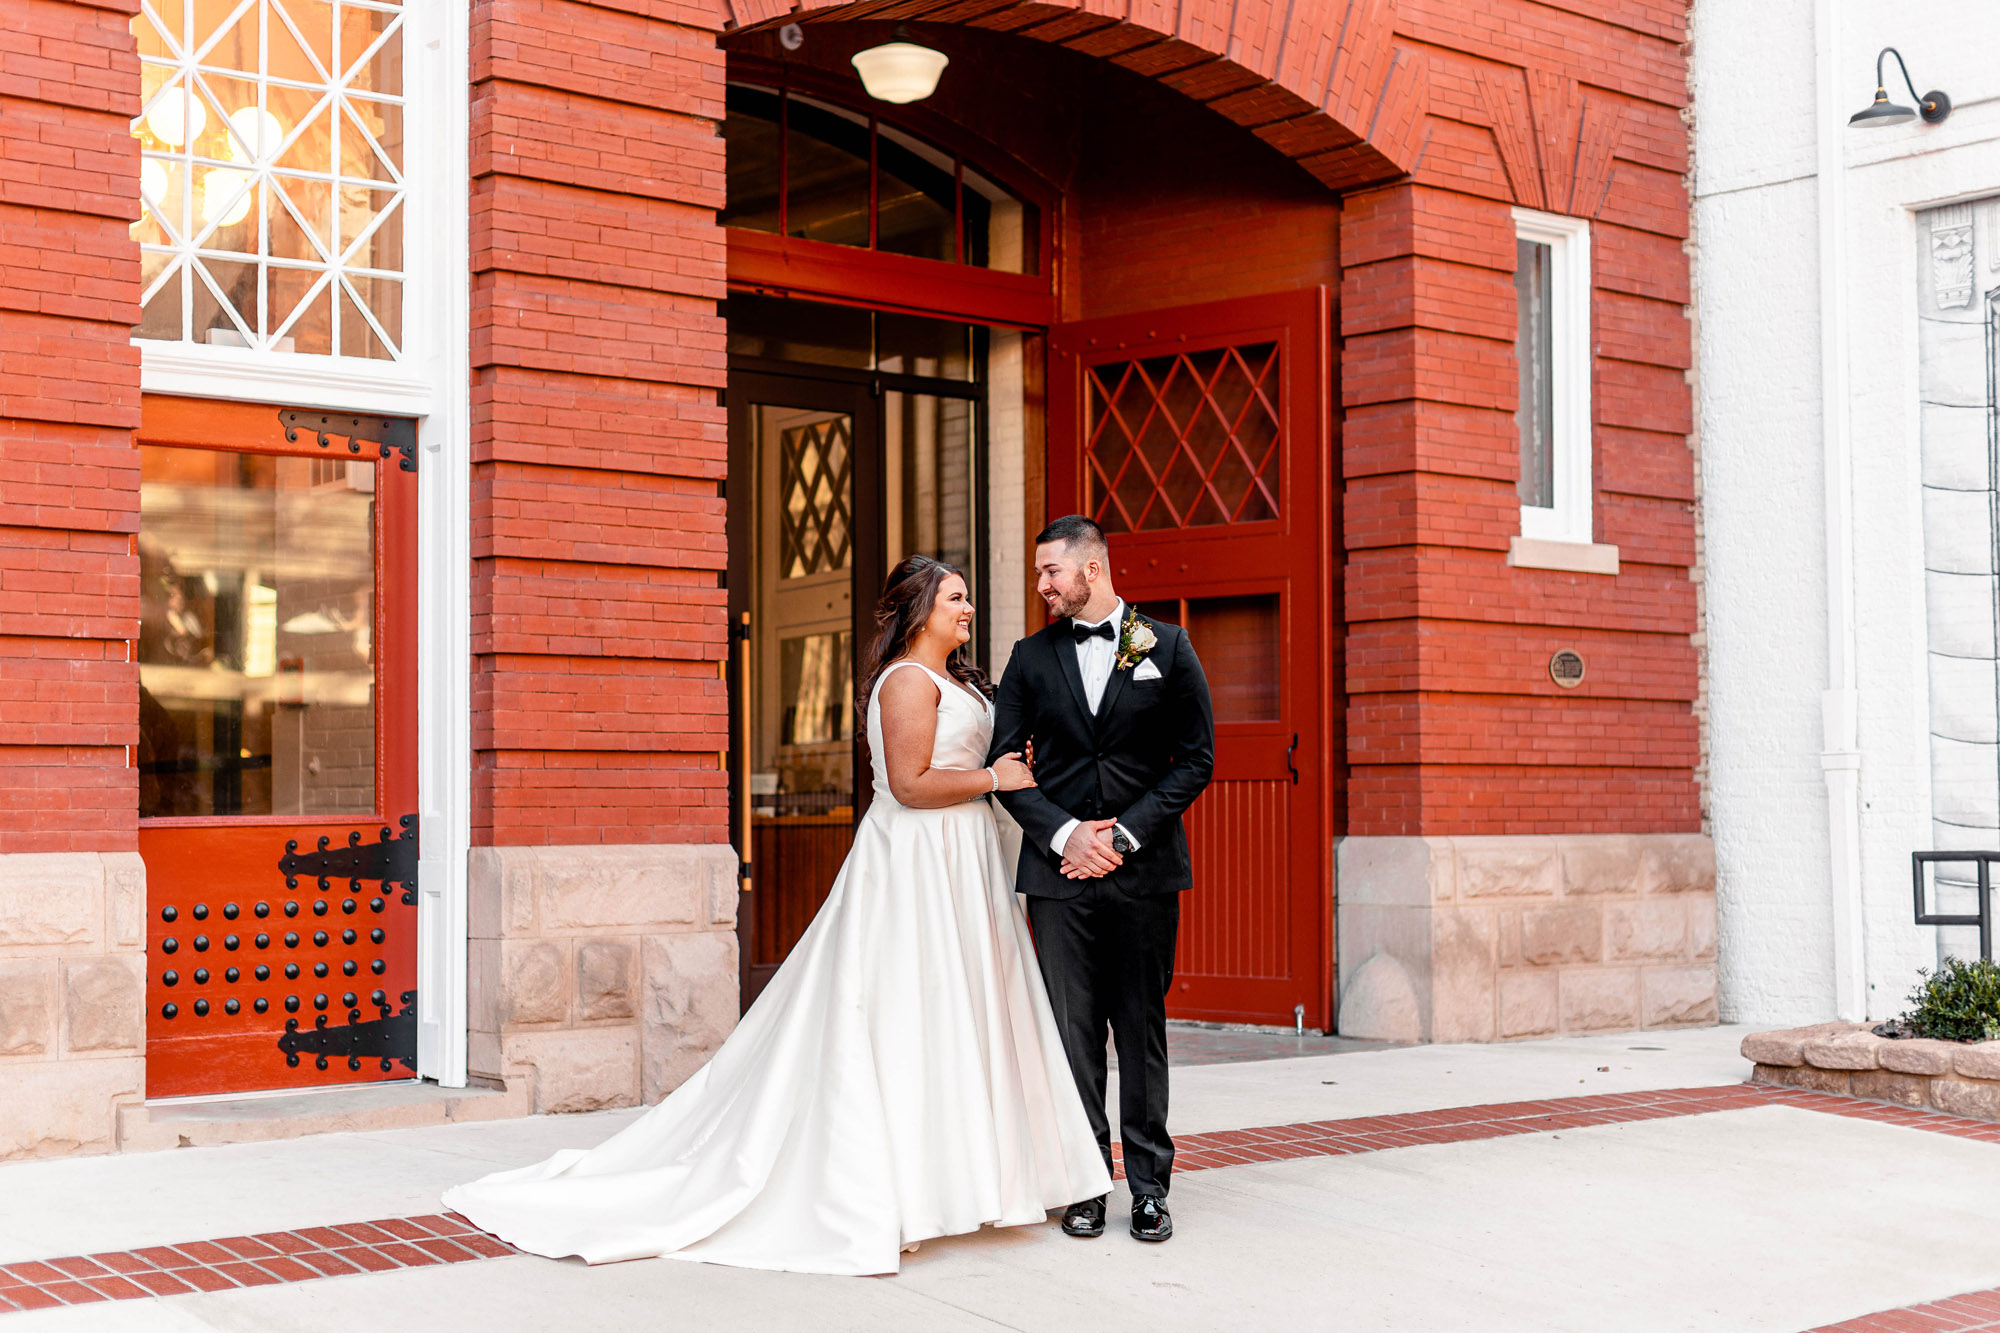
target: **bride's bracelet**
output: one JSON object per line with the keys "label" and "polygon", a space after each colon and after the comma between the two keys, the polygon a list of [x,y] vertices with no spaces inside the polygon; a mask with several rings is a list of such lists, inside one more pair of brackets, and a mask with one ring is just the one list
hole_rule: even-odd
{"label": "bride's bracelet", "polygon": [[987,771],[991,780],[991,786],[988,795],[997,793],[1000,788],[1000,780],[998,775],[996,766],[988,766]]}

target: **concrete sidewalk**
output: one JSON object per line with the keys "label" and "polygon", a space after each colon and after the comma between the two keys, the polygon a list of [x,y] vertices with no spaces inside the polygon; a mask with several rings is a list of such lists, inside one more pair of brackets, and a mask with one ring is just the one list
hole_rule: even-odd
{"label": "concrete sidewalk", "polygon": [[[927,1242],[894,1279],[834,1279],[654,1260],[594,1268],[521,1256],[254,1288],[53,1309],[4,1317],[5,1329],[347,1330],[354,1327],[625,1330],[733,1326],[786,1329],[1040,1329],[1080,1321],[1095,1329],[1271,1328],[1566,1330],[1642,1329],[1793,1330],[2000,1283],[2000,1249],[1987,1241],[2000,1208],[2000,1145],[1774,1104],[1660,1119],[1192,1171],[1177,1177],[1173,1199],[1179,1235],[1166,1246],[1139,1246],[1115,1228],[1100,1242],[1075,1242],[1050,1225]],[[624,1111],[0,1167],[0,1263],[435,1212],[439,1189],[471,1176],[599,1140],[637,1113]],[[1177,1134],[1741,1082],[1740,1030],[1710,1029],[1488,1046],[1398,1048],[1175,1069]]]}

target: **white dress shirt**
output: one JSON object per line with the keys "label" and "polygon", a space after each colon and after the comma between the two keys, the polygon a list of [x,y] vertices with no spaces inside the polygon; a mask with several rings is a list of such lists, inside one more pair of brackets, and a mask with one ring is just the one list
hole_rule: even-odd
{"label": "white dress shirt", "polygon": [[[1074,617],[1069,624],[1074,627],[1093,628],[1108,622],[1115,628],[1112,638],[1097,636],[1076,642],[1078,665],[1087,704],[1093,716],[1098,710],[1116,661],[1119,635],[1126,609],[1121,597],[1117,602],[1111,615],[1104,620],[1092,621]],[[1058,830],[1051,841],[1051,848],[1059,858],[1063,855],[1068,839],[1082,821],[1072,818]],[[1117,827],[1136,850],[1139,841],[1120,823]]]}

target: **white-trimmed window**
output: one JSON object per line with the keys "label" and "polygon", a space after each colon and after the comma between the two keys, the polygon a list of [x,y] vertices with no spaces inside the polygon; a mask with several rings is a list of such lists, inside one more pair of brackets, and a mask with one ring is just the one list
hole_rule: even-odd
{"label": "white-trimmed window", "polygon": [[132,229],[142,251],[143,315],[134,335],[148,345],[231,350],[235,358],[301,354],[379,363],[404,360],[405,213],[404,26],[401,6],[390,0],[145,0],[133,25],[141,60],[144,107],[132,130],[141,143],[142,216]]}
{"label": "white-trimmed window", "polygon": [[1588,221],[1518,208],[1513,211],[1517,240],[1517,342],[1519,404],[1516,414],[1520,444],[1521,536],[1535,542],[1591,543],[1593,539],[1591,392],[1591,269]]}

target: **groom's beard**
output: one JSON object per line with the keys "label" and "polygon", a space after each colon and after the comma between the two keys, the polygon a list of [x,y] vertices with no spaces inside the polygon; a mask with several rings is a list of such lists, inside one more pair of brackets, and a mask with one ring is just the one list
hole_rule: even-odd
{"label": "groom's beard", "polygon": [[1071,618],[1078,614],[1090,601],[1090,587],[1080,575],[1075,581],[1066,587],[1057,589],[1054,598],[1047,599],[1053,619]]}

